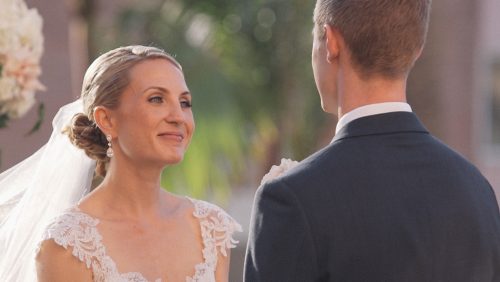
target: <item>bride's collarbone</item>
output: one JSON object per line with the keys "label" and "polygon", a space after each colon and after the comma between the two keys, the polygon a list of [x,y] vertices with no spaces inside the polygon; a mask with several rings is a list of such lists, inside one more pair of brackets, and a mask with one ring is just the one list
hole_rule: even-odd
{"label": "bride's collarbone", "polygon": [[97,229],[103,238],[109,238],[115,242],[125,241],[132,244],[135,241],[150,241],[159,242],[182,237],[186,239],[193,239],[199,237],[194,235],[198,234],[192,219],[172,218],[171,219],[155,220],[151,221],[147,220],[100,220]]}
{"label": "bride's collarbone", "polygon": [[146,215],[138,217],[129,217],[120,212],[104,213],[96,217],[100,220],[97,227],[103,236],[108,235],[112,237],[118,236],[118,237],[130,240],[143,240],[147,238],[156,239],[153,237],[167,238],[171,236],[177,237],[176,233],[186,234],[187,233],[198,233],[199,226],[199,222],[193,215],[194,209],[190,206],[180,206],[155,215]]}

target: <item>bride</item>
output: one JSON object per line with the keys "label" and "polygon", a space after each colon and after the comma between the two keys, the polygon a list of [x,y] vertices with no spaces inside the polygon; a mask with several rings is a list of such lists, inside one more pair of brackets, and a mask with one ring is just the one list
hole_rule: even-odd
{"label": "bride", "polygon": [[[180,162],[193,134],[194,126],[191,95],[186,85],[181,67],[173,57],[154,47],[128,46],[109,51],[95,60],[86,72],[80,100],[63,108],[54,119],[54,132],[49,143],[29,159],[0,175],[0,247],[4,250],[0,256],[0,281],[7,281],[51,281],[228,281],[229,249],[237,242],[232,238],[234,231],[241,231],[240,225],[218,207],[206,202],[168,193],[160,187],[160,178],[163,168]],[[87,194],[94,166],[96,173],[105,178],[92,192]],[[56,145],[68,143],[68,138],[59,133],[70,118],[72,123],[63,130],[70,140],[80,150]],[[34,183],[24,183],[25,177],[43,179]],[[22,183],[17,190],[11,186]]]}

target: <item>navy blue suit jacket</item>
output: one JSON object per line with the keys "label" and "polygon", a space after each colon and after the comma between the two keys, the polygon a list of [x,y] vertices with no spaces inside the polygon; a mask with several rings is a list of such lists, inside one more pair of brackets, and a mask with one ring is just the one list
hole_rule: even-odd
{"label": "navy blue suit jacket", "polygon": [[244,277],[245,281],[280,282],[298,281],[385,282],[419,282],[432,281],[455,282],[483,282],[500,281],[500,217],[498,204],[491,186],[476,168],[461,156],[430,135],[413,113],[395,112],[365,117],[352,121],[337,134],[330,145],[306,159],[301,164],[284,175],[260,187],[256,194],[251,222]]}

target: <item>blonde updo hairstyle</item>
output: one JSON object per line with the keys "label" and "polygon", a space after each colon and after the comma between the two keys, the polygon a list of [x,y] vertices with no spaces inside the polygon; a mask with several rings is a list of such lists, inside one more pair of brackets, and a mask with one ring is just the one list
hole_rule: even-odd
{"label": "blonde updo hairstyle", "polygon": [[94,119],[94,109],[98,106],[103,106],[109,109],[116,109],[119,105],[121,96],[130,81],[129,72],[131,68],[142,61],[154,59],[166,59],[182,70],[181,66],[173,57],[162,50],[154,47],[138,46],[127,46],[112,50],[100,56],[90,65],[85,74],[82,87],[81,98],[83,102],[84,112],[76,114],[73,118],[71,124],[65,131],[73,144],[79,148],[84,150],[87,156],[97,161],[96,173],[101,176],[105,176],[107,165],[111,159],[105,154],[108,148],[108,143],[104,134],[98,127]]}

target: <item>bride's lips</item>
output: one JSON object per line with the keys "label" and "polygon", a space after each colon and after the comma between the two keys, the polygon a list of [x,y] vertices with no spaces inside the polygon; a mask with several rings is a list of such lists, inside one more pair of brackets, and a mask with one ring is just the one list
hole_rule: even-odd
{"label": "bride's lips", "polygon": [[184,138],[184,134],[179,132],[163,132],[159,134],[157,135],[162,138],[175,141],[182,142]]}

